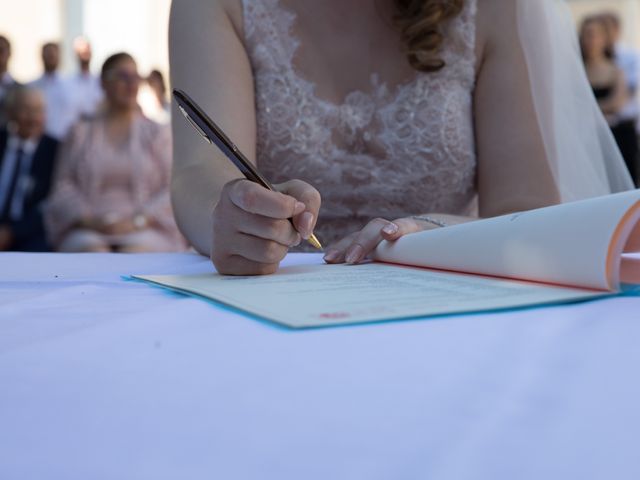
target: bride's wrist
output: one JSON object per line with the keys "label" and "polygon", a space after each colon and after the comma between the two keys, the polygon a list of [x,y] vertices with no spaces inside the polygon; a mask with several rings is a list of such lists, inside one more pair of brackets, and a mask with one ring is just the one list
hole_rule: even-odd
{"label": "bride's wrist", "polygon": [[412,216],[411,218],[418,221],[421,221],[440,228],[470,222],[478,219],[477,217],[473,217],[457,215],[433,213],[429,213],[427,214],[420,214]]}
{"label": "bride's wrist", "polygon": [[440,219],[433,216],[427,215],[415,215],[410,218],[423,222],[439,227],[446,227],[450,224]]}

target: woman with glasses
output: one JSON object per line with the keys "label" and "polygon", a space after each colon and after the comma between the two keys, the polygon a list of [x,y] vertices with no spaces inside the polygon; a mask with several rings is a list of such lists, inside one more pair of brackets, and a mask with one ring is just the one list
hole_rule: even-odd
{"label": "woman with glasses", "polygon": [[134,59],[128,53],[117,53],[108,58],[102,67],[101,82],[105,97],[104,107],[94,118],[82,121],[73,128],[62,149],[54,185],[54,190],[46,209],[46,218],[51,241],[57,250],[67,252],[138,252],[182,250],[185,245],[174,222],[169,197],[171,142],[169,130],[144,117],[136,100],[140,79]]}

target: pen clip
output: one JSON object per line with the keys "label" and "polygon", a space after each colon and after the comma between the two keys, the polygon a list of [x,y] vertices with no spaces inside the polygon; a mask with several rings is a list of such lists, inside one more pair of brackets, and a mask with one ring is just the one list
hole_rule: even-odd
{"label": "pen clip", "polygon": [[207,142],[211,144],[213,142],[212,141],[206,134],[189,115],[184,108],[180,105],[178,105],[178,107],[182,114],[193,127]]}

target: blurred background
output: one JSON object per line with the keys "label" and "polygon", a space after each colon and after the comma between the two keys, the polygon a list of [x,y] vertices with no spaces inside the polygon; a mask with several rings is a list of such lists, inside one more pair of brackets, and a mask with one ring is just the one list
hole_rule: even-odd
{"label": "blurred background", "polygon": [[589,15],[603,11],[610,11],[616,13],[622,19],[623,27],[623,42],[640,49],[640,0],[568,0],[567,3],[569,4],[577,24],[581,23],[582,19]]}
{"label": "blurred background", "polygon": [[39,76],[42,72],[40,53],[41,46],[47,42],[60,42],[62,58],[60,69],[63,73],[71,73],[77,69],[72,47],[73,39],[82,34],[90,40],[93,51],[92,69],[96,71],[109,55],[117,51],[126,51],[132,54],[137,61],[140,71],[144,73],[156,68],[166,75],[168,69],[167,28],[171,0],[0,0],[0,33],[8,37],[12,44],[11,73],[19,82],[27,82]]}
{"label": "blurred background", "polygon": [[[83,34],[90,40],[93,48],[92,69],[97,69],[110,53],[121,50],[128,51],[136,58],[141,72],[147,72],[155,68],[161,71],[166,77],[168,66],[166,32],[171,0],[0,0],[0,32],[11,40],[13,50],[11,64],[11,72],[17,80],[25,83],[41,74],[40,48],[45,42],[58,41],[63,45],[61,71],[69,74],[76,68],[72,47],[73,38]],[[624,21],[623,36],[626,43],[640,48],[640,0],[568,0],[577,23],[586,15],[605,9],[617,12]]]}

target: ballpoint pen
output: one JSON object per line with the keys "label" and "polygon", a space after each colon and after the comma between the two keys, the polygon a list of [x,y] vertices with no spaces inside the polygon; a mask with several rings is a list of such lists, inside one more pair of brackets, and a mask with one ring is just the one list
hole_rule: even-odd
{"label": "ballpoint pen", "polygon": [[[207,142],[215,144],[225,155],[241,172],[248,180],[257,183],[272,191],[276,191],[273,187],[227,136],[189,96],[184,91],[177,89],[173,89],[173,95],[177,102],[181,112],[189,122],[195,129]],[[307,241],[317,249],[322,249],[322,246],[314,234],[311,234]],[[289,219],[292,224],[293,226],[293,220]]]}

